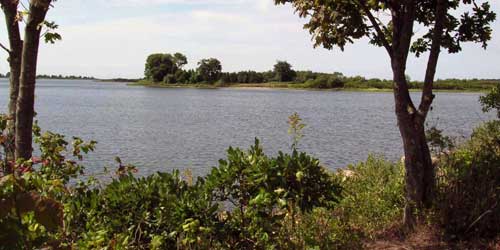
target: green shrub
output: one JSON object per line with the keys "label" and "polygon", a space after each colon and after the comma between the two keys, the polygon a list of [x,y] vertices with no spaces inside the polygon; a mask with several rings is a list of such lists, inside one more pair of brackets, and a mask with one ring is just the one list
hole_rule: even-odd
{"label": "green shrub", "polygon": [[481,102],[483,112],[488,112],[493,110],[496,111],[497,118],[500,119],[500,83],[490,91],[491,92],[484,96],[480,96],[480,104]]}
{"label": "green shrub", "polygon": [[0,250],[15,249],[44,249],[48,247],[63,248],[63,241],[68,233],[63,222],[68,215],[63,206],[72,182],[83,172],[84,167],[79,164],[85,154],[94,150],[96,142],[92,141],[87,144],[79,138],[74,138],[70,148],[64,136],[49,132],[41,133],[40,129],[35,122],[33,130],[35,144],[39,147],[40,156],[21,162],[0,162],[0,169],[5,169],[4,164],[8,164],[11,171],[0,172]]}
{"label": "green shrub", "polygon": [[103,189],[83,190],[70,199],[66,205],[69,211],[74,216],[68,222],[68,226],[78,236],[76,240],[79,249],[94,248],[97,241],[103,243],[98,247],[105,247],[119,239],[123,239],[126,246],[136,249],[147,248],[152,243],[168,249],[174,249],[179,246],[190,246],[194,244],[199,244],[199,250],[205,246],[198,241],[210,242],[211,229],[215,228],[217,205],[211,203],[210,196],[206,196],[203,190],[203,180],[198,180],[193,186],[181,179],[178,170],[171,174],[161,173],[155,174],[146,178],[136,178],[130,175],[124,176],[114,180]]}
{"label": "green shrub", "polygon": [[355,165],[350,165],[347,170],[351,171],[351,176],[343,176],[344,180],[342,184],[344,192],[343,193],[344,198],[339,205],[339,210],[348,222],[362,230],[366,236],[372,237],[374,233],[381,230],[385,227],[390,226],[395,222],[400,220],[403,212],[404,204],[404,168],[402,163],[396,164],[388,161],[381,157],[370,155],[366,161]]}
{"label": "green shrub", "polygon": [[[103,188],[87,188],[75,189],[65,202],[67,230],[73,232],[68,237],[81,249],[110,248],[117,245],[132,249],[143,249],[148,248],[167,249],[284,249],[278,244],[279,234],[286,225],[284,218],[308,218],[310,212],[319,207],[331,209],[338,203],[341,191],[338,181],[321,167],[318,160],[295,150],[290,154],[279,153],[277,157],[268,157],[264,153],[257,139],[255,145],[247,152],[237,149],[229,148],[227,160],[221,160],[219,167],[213,168],[210,174],[204,178],[200,178],[194,183],[182,179],[178,171],[171,174],[160,173],[144,178],[136,178],[131,175],[121,175]],[[294,230],[304,225],[294,224]]]}
{"label": "green shrub", "polygon": [[344,83],[342,79],[336,76],[332,75],[321,75],[315,79],[306,80],[305,85],[307,88],[311,88],[326,89],[333,88],[340,88],[344,87]]}
{"label": "green shrub", "polygon": [[446,230],[449,236],[463,239],[472,238],[477,236],[486,237],[497,237],[500,231],[500,188],[500,121],[492,121],[484,124],[476,129],[469,140],[447,156],[441,157],[438,172],[438,185],[439,195],[436,203],[438,219],[441,224]]}
{"label": "green shrub", "polygon": [[301,212],[307,213],[316,207],[333,208],[339,199],[341,188],[332,176],[327,173],[319,164],[318,160],[311,157],[304,153],[300,153],[295,150],[289,155],[280,152],[276,158],[268,158],[263,151],[257,139],[255,145],[247,152],[230,148],[228,152],[228,160],[220,160],[220,167],[214,168],[207,178],[207,186],[212,192],[217,201],[225,204],[230,203],[234,209],[225,211],[227,220],[224,221],[224,229],[228,238],[224,242],[232,242],[237,249],[267,248],[271,247],[280,249],[276,243],[277,233],[283,226],[283,220],[287,215],[293,218]]}
{"label": "green shrub", "polygon": [[339,215],[335,210],[323,208],[315,208],[309,213],[300,213],[294,218],[287,216],[284,219],[277,242],[281,249],[295,249],[299,250],[306,249],[316,249],[320,250],[324,249],[333,250],[355,250],[362,249],[362,232],[354,228],[345,217]]}

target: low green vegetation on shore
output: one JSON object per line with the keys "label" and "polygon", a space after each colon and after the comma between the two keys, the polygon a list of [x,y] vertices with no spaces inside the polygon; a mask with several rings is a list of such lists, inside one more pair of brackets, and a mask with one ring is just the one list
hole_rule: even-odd
{"label": "low green vegetation on shore", "polygon": [[[312,84],[293,82],[275,82],[253,83],[217,83],[213,84],[205,83],[197,83],[173,84],[157,83],[146,80],[141,80],[133,82],[129,81],[128,86],[138,86],[164,88],[208,88],[212,89],[219,88],[265,88],[288,89],[326,90],[351,91],[376,92],[392,92],[392,82],[388,80],[364,80],[360,82],[348,82],[342,87],[319,87]],[[487,92],[500,82],[499,80],[484,80],[474,79],[470,80],[452,79],[445,80],[439,80],[436,84],[435,92]],[[410,91],[419,91],[423,83],[417,82],[413,82]],[[117,81],[121,83],[126,81]]]}

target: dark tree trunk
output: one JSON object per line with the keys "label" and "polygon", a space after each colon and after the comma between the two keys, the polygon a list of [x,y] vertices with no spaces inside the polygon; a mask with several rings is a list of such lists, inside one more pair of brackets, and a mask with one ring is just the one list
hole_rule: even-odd
{"label": "dark tree trunk", "polygon": [[26,25],[22,55],[21,73],[20,82],[19,93],[17,101],[16,124],[16,132],[15,141],[16,151],[15,153],[16,159],[30,159],[32,155],[32,131],[34,112],[34,103],[38,52],[40,39],[41,29],[40,25],[44,20],[50,4],[49,0],[40,0],[36,1],[31,1],[29,12],[29,17]]}
{"label": "dark tree trunk", "polygon": [[421,217],[423,210],[431,206],[435,189],[435,172],[425,134],[425,123],[427,115],[434,98],[432,91],[436,68],[439,56],[447,6],[447,0],[437,0],[436,5],[434,34],[427,67],[422,96],[422,100],[417,110],[410,96],[408,83],[405,76],[406,66],[415,18],[416,1],[407,1],[399,10],[392,12],[393,30],[393,37],[391,63],[393,72],[395,105],[398,124],[403,141],[405,159],[406,179],[406,202],[404,220],[405,225],[408,229],[412,229],[417,221]]}
{"label": "dark tree trunk", "polygon": [[408,85],[403,72],[396,67],[394,76],[396,112],[398,124],[403,141],[404,153],[404,161],[406,172],[405,178],[406,182],[406,201],[404,221],[405,225],[411,229],[415,224],[420,216],[423,209],[429,207],[432,201],[432,196],[434,188],[434,172],[430,152],[425,135],[425,119],[423,119],[415,108],[412,101],[407,87]]}
{"label": "dark tree trunk", "polygon": [[6,25],[9,39],[10,49],[9,53],[10,79],[10,88],[8,110],[8,115],[10,118],[7,125],[5,148],[6,160],[11,161],[15,159],[15,123],[18,93],[19,93],[19,85],[21,69],[21,56],[23,43],[20,36],[20,32],[17,15],[18,2],[8,1],[2,1],[2,6],[5,17]]}

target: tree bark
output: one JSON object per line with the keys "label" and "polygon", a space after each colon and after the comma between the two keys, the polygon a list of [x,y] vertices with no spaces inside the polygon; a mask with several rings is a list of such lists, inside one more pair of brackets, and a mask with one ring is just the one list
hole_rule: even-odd
{"label": "tree bark", "polygon": [[406,201],[404,219],[404,223],[408,230],[413,229],[418,220],[421,216],[424,208],[431,204],[434,184],[434,175],[430,152],[425,135],[425,117],[416,109],[409,92],[409,86],[405,76],[407,60],[413,34],[415,15],[415,1],[407,1],[400,9],[393,11],[393,37],[391,63],[393,74],[395,106],[395,111],[397,118],[399,130],[402,137],[405,157],[405,166],[406,172],[405,177]]}
{"label": "tree bark", "polygon": [[45,20],[45,17],[50,5],[50,0],[30,1],[29,16],[26,26],[22,54],[21,72],[19,92],[17,103],[16,119],[15,154],[16,159],[22,159],[26,160],[31,158],[32,154],[32,131],[34,112],[35,90],[38,53],[41,30],[40,24]]}
{"label": "tree bark", "polygon": [[5,17],[10,46],[9,56],[10,76],[10,88],[8,110],[8,115],[10,119],[7,125],[7,129],[6,133],[7,139],[5,143],[5,153],[7,162],[15,159],[15,124],[17,101],[19,91],[19,87],[21,68],[21,56],[23,43],[21,39],[19,26],[17,18],[17,14],[18,2],[14,1],[1,1],[2,7]]}
{"label": "tree bark", "polygon": [[[434,81],[439,57],[441,50],[442,38],[444,30],[444,25],[446,18],[446,14],[448,6],[448,0],[438,0],[436,6],[434,32],[427,65],[421,101],[418,114],[420,119],[417,122],[423,127],[429,111],[435,97],[433,90]],[[436,181],[435,173],[435,169],[432,163],[432,159],[430,159],[431,163],[424,165],[424,183],[425,187],[424,194],[424,205],[428,208],[432,205],[432,201],[434,197]],[[428,147],[426,142],[426,150],[429,151]],[[424,140],[426,140],[424,133]]]}

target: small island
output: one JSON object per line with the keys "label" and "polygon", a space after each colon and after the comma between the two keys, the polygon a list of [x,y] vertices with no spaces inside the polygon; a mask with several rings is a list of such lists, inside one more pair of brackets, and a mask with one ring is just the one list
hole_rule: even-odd
{"label": "small island", "polygon": [[[272,70],[260,72],[250,70],[235,72],[223,72],[221,61],[215,58],[210,58],[199,60],[197,69],[183,69],[188,62],[187,57],[181,53],[169,54],[156,53],[150,55],[146,61],[145,75],[144,79],[117,79],[101,80],[107,82],[127,82],[131,86],[140,86],[160,88],[220,88],[224,87],[237,88],[276,88],[299,89],[332,90],[367,91],[391,91],[393,87],[393,80],[373,78],[369,79],[362,76],[346,76],[340,72],[326,73],[307,70],[294,70],[292,65],[286,61],[277,61]],[[500,83],[500,79],[438,79],[433,87],[438,91],[481,92],[490,90]],[[424,83],[420,81],[412,81],[407,77],[411,90],[422,89]]]}

